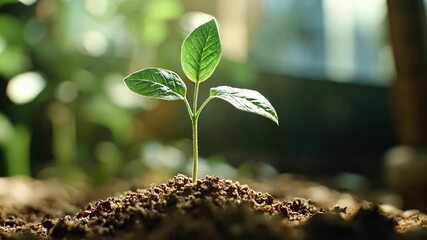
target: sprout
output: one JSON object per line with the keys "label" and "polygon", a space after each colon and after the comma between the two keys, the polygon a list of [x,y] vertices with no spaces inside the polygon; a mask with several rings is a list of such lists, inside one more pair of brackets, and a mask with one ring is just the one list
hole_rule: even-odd
{"label": "sprout", "polygon": [[279,124],[277,113],[268,100],[257,91],[226,86],[215,87],[210,89],[210,96],[199,106],[197,104],[200,84],[210,77],[219,63],[221,56],[221,44],[217,26],[216,20],[212,19],[193,30],[183,42],[181,52],[181,63],[185,74],[194,84],[194,95],[192,107],[186,98],[187,90],[186,85],[176,73],[165,69],[151,67],[135,72],[124,78],[124,82],[129,89],[134,92],[145,97],[171,101],[178,100],[182,100],[185,104],[192,122],[193,158],[193,182],[197,181],[198,163],[198,120],[202,110],[212,99],[217,98],[224,100],[240,110],[257,114],[265,117]]}

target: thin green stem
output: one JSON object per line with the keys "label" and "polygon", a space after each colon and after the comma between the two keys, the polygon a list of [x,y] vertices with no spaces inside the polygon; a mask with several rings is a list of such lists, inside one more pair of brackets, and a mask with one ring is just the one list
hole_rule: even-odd
{"label": "thin green stem", "polygon": [[206,99],[202,104],[195,114],[195,115],[197,118],[198,120],[199,115],[200,117],[201,112],[210,100],[211,100],[215,97],[210,97]]}
{"label": "thin green stem", "polygon": [[187,99],[185,98],[184,97],[184,101],[186,105],[190,118],[191,120],[193,116],[193,113],[191,109],[191,107]]}
{"label": "thin green stem", "polygon": [[199,89],[200,82],[195,82],[194,92],[193,105],[193,110],[191,116],[192,125],[193,151],[193,175],[192,179],[194,184],[197,180],[198,164],[198,125],[197,127],[198,121],[197,108],[197,104]]}
{"label": "thin green stem", "polygon": [[197,124],[198,122],[197,118],[193,119],[192,120],[192,124],[193,142],[193,173],[192,178],[194,184],[197,180],[198,166],[198,128]]}
{"label": "thin green stem", "polygon": [[[193,105],[193,113],[195,114],[197,111],[197,103],[199,91],[199,88],[200,82],[195,82],[194,92]],[[194,118],[194,115],[193,116]]]}

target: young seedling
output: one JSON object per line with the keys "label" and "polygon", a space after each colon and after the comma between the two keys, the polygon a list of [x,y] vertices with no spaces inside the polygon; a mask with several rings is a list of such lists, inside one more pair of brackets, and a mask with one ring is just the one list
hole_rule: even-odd
{"label": "young seedling", "polygon": [[273,121],[278,124],[278,117],[276,111],[266,98],[256,91],[225,86],[219,86],[210,89],[210,96],[198,107],[198,103],[199,86],[212,75],[221,58],[221,45],[216,20],[212,19],[193,30],[183,42],[181,50],[181,62],[183,70],[186,75],[194,84],[194,94],[192,107],[186,98],[187,90],[186,86],[182,79],[174,72],[164,69],[152,67],[135,72],[124,78],[124,82],[129,89],[134,92],[145,97],[171,101],[176,100],[182,100],[186,105],[192,124],[193,158],[193,171],[192,180],[196,183],[198,168],[198,120],[202,110],[212,99],[217,98],[224,100],[240,110],[257,114],[265,117]]}

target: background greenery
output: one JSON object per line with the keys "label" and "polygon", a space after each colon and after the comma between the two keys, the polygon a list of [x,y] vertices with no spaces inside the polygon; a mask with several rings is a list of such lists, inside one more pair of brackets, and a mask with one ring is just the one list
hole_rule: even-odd
{"label": "background greenery", "polygon": [[[202,12],[218,17],[224,50],[224,56],[211,82],[202,85],[201,97],[206,96],[208,87],[222,85],[258,89],[275,106],[281,121],[280,128],[259,117],[236,112],[225,104],[215,103],[207,108],[200,121],[200,177],[209,172],[231,178],[241,174],[270,177],[279,172],[295,172],[307,174],[327,174],[345,171],[360,173],[374,178],[378,177],[382,153],[395,143],[392,131],[386,87],[392,76],[391,60],[387,52],[388,43],[384,35],[384,14],[373,13],[372,22],[364,22],[355,11],[353,25],[356,34],[347,36],[354,39],[351,52],[359,54],[349,56],[335,55],[332,46],[348,49],[349,45],[340,46],[333,36],[341,36],[339,25],[332,31],[327,20],[335,16],[327,11],[331,1],[253,1],[123,0],[114,1],[100,0],[73,1],[69,0],[39,0],[2,1],[0,7],[0,175],[26,175],[41,178],[56,178],[75,183],[84,182],[101,183],[117,177],[131,178],[153,173],[158,174],[191,173],[191,128],[183,104],[150,100],[134,95],[123,86],[122,78],[131,72],[149,66],[155,66],[170,69],[184,77],[180,64],[180,48],[183,39],[194,26],[207,18]],[[364,3],[360,8],[381,7]],[[348,64],[334,66],[348,60]]]}

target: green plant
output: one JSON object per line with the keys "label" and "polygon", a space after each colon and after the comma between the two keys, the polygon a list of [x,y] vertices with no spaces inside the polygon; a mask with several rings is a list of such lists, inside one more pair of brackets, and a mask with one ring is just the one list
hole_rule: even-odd
{"label": "green plant", "polygon": [[214,18],[193,30],[183,42],[181,52],[181,63],[185,74],[194,84],[194,95],[192,108],[186,97],[187,90],[184,82],[177,74],[169,70],[151,67],[135,72],[124,78],[125,85],[132,91],[142,96],[165,100],[183,100],[185,103],[192,122],[193,154],[193,182],[197,181],[198,161],[198,120],[201,112],[210,100],[217,98],[224,100],[240,110],[258,114],[274,121],[278,125],[278,117],[276,111],[266,98],[256,91],[225,86],[214,87],[210,89],[210,96],[198,107],[198,97],[200,84],[211,76],[219,62],[221,55],[221,45],[217,25]]}

